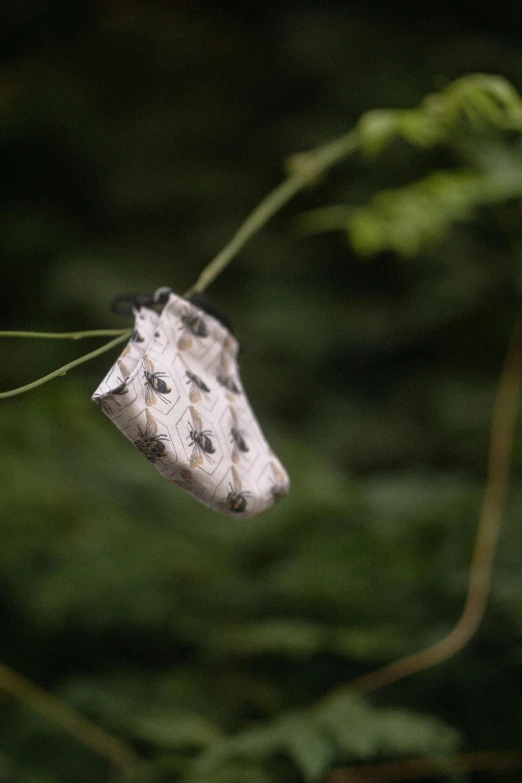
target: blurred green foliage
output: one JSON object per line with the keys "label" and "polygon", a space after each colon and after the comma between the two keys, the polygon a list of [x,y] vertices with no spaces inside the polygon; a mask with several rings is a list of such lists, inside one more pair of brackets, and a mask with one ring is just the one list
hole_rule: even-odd
{"label": "blurred green foliage", "polygon": [[[340,166],[267,225],[209,291],[214,303],[229,313],[243,347],[242,378],[267,435],[293,477],[292,494],[269,514],[240,524],[204,509],[161,478],[88,400],[113,358],[107,355],[30,395],[3,402],[0,408],[1,469],[0,496],[0,657],[132,746],[145,760],[135,779],[147,783],[295,783],[320,780],[330,768],[359,761],[521,745],[521,608],[520,595],[522,447],[517,439],[511,495],[487,619],[473,643],[453,661],[367,698],[320,702],[326,693],[361,673],[439,639],[459,617],[484,481],[490,415],[498,372],[519,303],[521,240],[520,168],[522,161],[516,91],[496,79],[501,93],[455,114],[452,132],[433,119],[440,107],[422,100],[468,72],[502,74],[517,90],[522,87],[521,27],[506,13],[504,26],[475,15],[473,30],[449,4],[431,8],[428,23],[407,4],[396,10],[314,3],[266,9],[140,1],[4,3],[0,28],[0,232],[2,329],[64,330],[127,326],[107,311],[113,295],[167,285],[183,292],[260,199],[281,177],[281,161],[292,153],[315,147],[355,126],[365,111],[365,151]],[[0,782],[5,783],[93,783],[120,779],[105,761],[8,697],[0,694]],[[2,389],[20,385],[70,360],[87,344],[3,342]],[[342,227],[343,234],[301,236],[313,216],[328,220],[313,230]],[[514,782],[518,773],[506,771],[495,779]]]}

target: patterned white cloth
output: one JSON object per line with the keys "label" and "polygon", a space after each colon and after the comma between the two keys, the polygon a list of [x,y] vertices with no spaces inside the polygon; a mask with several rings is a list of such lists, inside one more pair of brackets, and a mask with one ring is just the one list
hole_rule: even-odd
{"label": "patterned white cloth", "polygon": [[239,517],[252,517],[261,513],[290,491],[288,474],[267,443],[241,384],[237,361],[238,343],[226,328],[215,318],[171,292],[161,314],[146,306],[135,311],[135,330],[120,357],[96,390],[92,399],[123,433],[163,475],[205,505],[223,514]]}

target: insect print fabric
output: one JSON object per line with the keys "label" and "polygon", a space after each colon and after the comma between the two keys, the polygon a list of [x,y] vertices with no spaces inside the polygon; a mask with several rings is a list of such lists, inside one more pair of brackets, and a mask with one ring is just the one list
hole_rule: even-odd
{"label": "insect print fabric", "polygon": [[91,398],[157,470],[164,476],[205,505],[223,514],[235,517],[254,517],[289,492],[289,477],[265,439],[241,384],[237,362],[238,342],[218,319],[171,292],[161,314],[147,305],[135,310],[135,329],[122,354]]}

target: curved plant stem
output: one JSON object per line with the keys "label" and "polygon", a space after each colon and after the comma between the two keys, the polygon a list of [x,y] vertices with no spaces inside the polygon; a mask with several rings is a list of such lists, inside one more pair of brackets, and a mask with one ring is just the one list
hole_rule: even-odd
{"label": "curved plant stem", "polygon": [[476,771],[484,771],[497,772],[522,766],[522,749],[463,753],[450,757],[440,757],[435,759],[417,758],[370,764],[361,764],[332,770],[327,777],[328,783],[390,783],[394,781],[417,780],[423,777],[432,777]]}
{"label": "curved plant stem", "polygon": [[64,730],[76,739],[93,750],[119,768],[125,773],[129,773],[135,769],[139,762],[138,757],[117,739],[103,731],[99,726],[84,717],[77,711],[4,664],[0,663],[0,688],[14,698]]}
{"label": "curved plant stem", "polygon": [[[227,266],[252,235],[265,225],[267,221],[295,195],[313,182],[331,166],[355,150],[359,144],[356,130],[314,151],[293,156],[288,162],[289,175],[283,182],[264,198],[240,227],[229,243],[205,268],[194,285],[186,294],[203,291]],[[27,706],[61,727],[79,741],[127,772],[135,768],[138,762],[137,757],[116,739],[108,734],[74,710],[5,665],[0,663],[0,688]],[[14,331],[0,332],[0,337],[52,339],[81,339],[85,337],[116,336],[114,340],[33,382],[12,390],[0,393],[0,399],[6,399],[31,390],[108,351],[130,337],[133,332],[129,330],[98,330],[68,333],[26,332]]]}
{"label": "curved plant stem", "polygon": [[[269,219],[299,192],[315,181],[332,166],[356,150],[359,144],[359,136],[357,130],[353,130],[339,138],[314,150],[294,155],[287,160],[288,177],[264,198],[242,224],[230,241],[204,269],[192,287],[186,292],[185,296],[205,290],[221,273],[250,238],[267,223]],[[9,332],[0,332],[0,337],[29,337],[47,339],[81,339],[85,337],[111,335],[120,335],[116,339],[45,376],[21,387],[0,393],[0,399],[15,396],[31,390],[102,354],[131,336],[132,330],[94,330],[93,331],[66,333],[46,333],[13,331]]]}
{"label": "curved plant stem", "polygon": [[325,700],[333,699],[345,692],[369,693],[442,662],[459,652],[471,639],[482,621],[486,608],[491,586],[494,559],[508,490],[513,441],[516,424],[522,377],[522,325],[518,321],[513,333],[499,380],[492,418],[486,485],[469,574],[467,597],[459,620],[450,633],[440,641],[429,647],[402,658],[377,670],[361,676],[329,694]]}
{"label": "curved plant stem", "polygon": [[68,339],[77,340],[91,337],[116,336],[126,334],[128,330],[118,329],[102,329],[95,330],[72,332],[42,332],[20,331],[0,331],[0,338],[10,338],[53,339]]}
{"label": "curved plant stem", "polygon": [[264,198],[244,222],[230,241],[206,267],[199,276],[196,282],[184,296],[203,291],[217,278],[247,241],[254,234],[285,204],[306,185],[306,181],[303,177],[296,174],[289,177]]}
{"label": "curved plant stem", "polygon": [[123,342],[131,336],[133,330],[126,330],[115,339],[95,350],[74,360],[58,369],[28,384],[5,392],[0,392],[0,399],[3,399],[18,395],[36,388],[57,377],[62,376],[72,369],[108,351],[115,346]]}
{"label": "curved plant stem", "polygon": [[356,150],[359,144],[359,136],[355,129],[341,137],[323,146],[311,151],[294,155],[287,161],[289,176],[263,199],[241,225],[230,241],[204,269],[192,287],[186,292],[185,296],[205,290],[223,271],[239,251],[254,234],[267,223],[272,216],[276,213],[299,192],[313,183],[332,166]]}

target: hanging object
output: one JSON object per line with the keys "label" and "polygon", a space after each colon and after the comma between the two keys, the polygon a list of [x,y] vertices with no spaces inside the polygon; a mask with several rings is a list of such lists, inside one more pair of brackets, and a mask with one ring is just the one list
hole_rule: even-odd
{"label": "hanging object", "polygon": [[255,417],[240,380],[237,359],[239,344],[225,324],[223,318],[199,299],[185,300],[164,287],[152,296],[119,297],[113,305],[123,313],[122,305],[132,301],[135,324],[130,340],[115,364],[95,391],[92,399],[161,474],[205,505],[223,514],[239,517],[252,517],[261,513],[289,491],[289,478],[284,468],[269,446]]}

